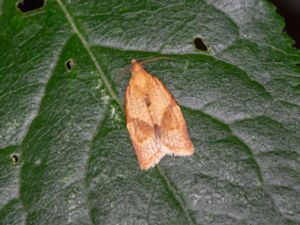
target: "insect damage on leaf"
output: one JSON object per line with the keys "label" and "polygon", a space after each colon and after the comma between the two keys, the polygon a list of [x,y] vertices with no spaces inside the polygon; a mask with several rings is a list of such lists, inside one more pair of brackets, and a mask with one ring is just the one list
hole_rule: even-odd
{"label": "insect damage on leaf", "polygon": [[68,72],[70,72],[72,69],[74,65],[74,60],[73,59],[69,59],[65,62],[65,66]]}
{"label": "insect damage on leaf", "polygon": [[179,156],[188,156],[193,154],[194,148],[189,136],[184,118],[180,109],[173,97],[159,79],[153,76],[144,70],[140,63],[139,63],[133,58],[131,71],[132,75],[126,91],[126,116],[127,128],[134,146],[141,170],[146,170],[155,165],[167,154]]}
{"label": "insect damage on leaf", "polygon": [[17,7],[21,12],[26,13],[26,12],[35,10],[43,7],[45,3],[45,0],[22,0],[24,1],[20,1],[17,5]]}
{"label": "insect damage on leaf", "polygon": [[18,164],[19,160],[19,156],[17,154],[13,154],[12,153],[11,158],[13,162],[13,164]]}
{"label": "insect damage on leaf", "polygon": [[204,43],[201,38],[197,37],[194,39],[194,44],[195,46],[198,50],[207,51],[208,49],[206,45]]}

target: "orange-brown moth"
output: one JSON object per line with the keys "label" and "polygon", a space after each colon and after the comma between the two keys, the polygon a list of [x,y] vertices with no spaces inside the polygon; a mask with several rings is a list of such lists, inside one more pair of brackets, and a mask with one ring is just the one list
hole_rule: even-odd
{"label": "orange-brown moth", "polygon": [[155,165],[167,154],[179,156],[187,156],[193,154],[194,148],[188,134],[186,124],[179,106],[177,104],[173,97],[159,79],[145,71],[140,63],[133,59],[132,58],[131,77],[126,92],[126,116],[127,128],[134,146],[139,163],[139,165],[142,170],[146,170]]}

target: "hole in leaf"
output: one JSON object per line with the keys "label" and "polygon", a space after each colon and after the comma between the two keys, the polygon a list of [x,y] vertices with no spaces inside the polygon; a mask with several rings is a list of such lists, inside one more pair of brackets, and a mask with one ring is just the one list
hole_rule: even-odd
{"label": "hole in leaf", "polygon": [[13,154],[12,153],[11,158],[14,164],[17,164],[19,161],[19,156],[17,154]]}
{"label": "hole in leaf", "polygon": [[205,44],[204,43],[201,38],[197,37],[194,39],[194,44],[196,48],[203,51],[207,51],[207,48]]}
{"label": "hole in leaf", "polygon": [[45,2],[45,0],[24,0],[22,1],[17,4],[17,8],[21,11],[25,13],[26,12],[38,9],[38,8],[42,8],[44,6]]}
{"label": "hole in leaf", "polygon": [[66,68],[68,71],[69,73],[71,71],[74,65],[74,60],[72,59],[68,59],[65,63]]}

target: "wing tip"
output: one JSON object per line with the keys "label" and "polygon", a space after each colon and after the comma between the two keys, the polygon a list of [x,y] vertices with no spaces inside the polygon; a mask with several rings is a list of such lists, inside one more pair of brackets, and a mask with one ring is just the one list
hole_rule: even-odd
{"label": "wing tip", "polygon": [[144,161],[140,160],[139,163],[139,167],[140,165],[141,170],[145,171],[151,168],[152,168],[159,163],[161,159],[165,156],[165,153],[161,152],[158,152],[158,153],[154,155],[154,156],[147,160],[142,160]]}
{"label": "wing tip", "polygon": [[194,153],[194,147],[191,143],[190,145],[183,147],[179,149],[180,148],[171,148],[165,145],[162,145],[161,148],[162,152],[163,152],[168,155],[175,156],[192,156]]}

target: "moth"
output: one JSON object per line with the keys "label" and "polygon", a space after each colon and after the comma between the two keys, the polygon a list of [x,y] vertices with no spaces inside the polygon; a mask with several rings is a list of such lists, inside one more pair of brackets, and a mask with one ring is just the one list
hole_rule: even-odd
{"label": "moth", "polygon": [[142,65],[132,58],[131,77],[126,92],[126,124],[138,159],[139,165],[142,170],[146,170],[156,165],[165,155],[186,156],[192,155],[194,151],[193,145],[189,137],[185,121],[180,108],[174,98],[160,80],[143,69]]}

